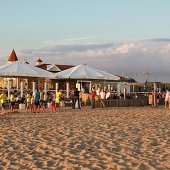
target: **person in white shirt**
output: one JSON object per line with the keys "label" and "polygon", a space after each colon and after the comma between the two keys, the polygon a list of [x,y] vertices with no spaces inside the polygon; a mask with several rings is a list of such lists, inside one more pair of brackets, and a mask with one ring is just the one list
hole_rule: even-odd
{"label": "person in white shirt", "polygon": [[106,95],[106,99],[108,99],[112,96],[111,95],[110,91],[107,91]]}
{"label": "person in white shirt", "polygon": [[99,96],[100,94],[100,87],[98,87],[98,89],[96,91],[96,95]]}
{"label": "person in white shirt", "polygon": [[165,107],[166,109],[169,102],[169,104],[169,108],[170,106],[170,102],[169,101],[170,97],[169,91],[167,90],[166,89],[165,100]]}
{"label": "person in white shirt", "polygon": [[102,89],[100,93],[101,100],[102,99],[106,99],[106,94],[103,89]]}

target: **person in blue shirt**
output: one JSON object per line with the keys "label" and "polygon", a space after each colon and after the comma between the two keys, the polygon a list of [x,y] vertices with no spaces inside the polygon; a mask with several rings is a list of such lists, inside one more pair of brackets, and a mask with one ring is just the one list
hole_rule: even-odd
{"label": "person in blue shirt", "polygon": [[34,101],[35,107],[35,111],[37,114],[37,109],[39,114],[40,110],[40,93],[38,89],[37,89],[34,95]]}

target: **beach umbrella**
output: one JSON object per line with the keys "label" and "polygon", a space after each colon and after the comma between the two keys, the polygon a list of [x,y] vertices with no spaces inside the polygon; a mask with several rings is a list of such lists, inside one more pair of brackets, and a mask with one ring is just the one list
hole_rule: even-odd
{"label": "beach umbrella", "polygon": [[97,69],[94,68],[83,64],[76,66],[66,70],[62,71],[58,73],[54,74],[54,79],[92,79],[109,80],[119,80],[120,78],[104,71]]}
{"label": "beach umbrella", "polygon": [[47,71],[31,65],[30,64],[22,63],[18,61],[15,62],[10,64],[5,64],[7,65],[0,66],[0,76],[3,77],[13,76],[14,77],[36,77],[51,78],[53,77],[53,73],[51,73]]}

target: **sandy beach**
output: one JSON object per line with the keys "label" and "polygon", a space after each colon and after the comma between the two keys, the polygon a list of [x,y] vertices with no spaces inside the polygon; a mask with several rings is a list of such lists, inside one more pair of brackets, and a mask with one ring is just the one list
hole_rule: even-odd
{"label": "sandy beach", "polygon": [[91,169],[95,170],[99,169],[132,170],[152,170],[157,169],[161,170],[170,169],[170,110],[162,107],[155,108],[147,107],[115,108],[92,109],[87,107],[80,110],[72,110],[69,108],[62,108],[61,110],[54,113],[27,113],[23,112],[17,113],[11,113],[4,115],[0,115],[0,170],[6,169],[17,170],[47,169],[51,170],[55,169],[60,170],[70,170],[74,169],[79,170],[86,170]]}

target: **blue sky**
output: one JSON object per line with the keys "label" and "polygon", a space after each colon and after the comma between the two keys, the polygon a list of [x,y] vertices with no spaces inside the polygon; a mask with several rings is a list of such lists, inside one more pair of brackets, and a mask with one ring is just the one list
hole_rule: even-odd
{"label": "blue sky", "polygon": [[[153,60],[152,52],[155,56],[155,47],[157,48],[158,58],[162,57],[162,51],[167,52],[163,57],[168,56],[169,52],[170,22],[170,0],[143,0],[139,1],[133,0],[28,0],[0,0],[0,58],[7,58],[14,47],[18,55],[18,57],[32,59],[40,57],[47,62],[58,62],[67,63],[71,57],[80,63],[87,62],[84,58],[79,56],[85,55],[89,55],[94,58],[88,63],[95,66],[95,57],[95,56],[99,56],[99,52],[107,52],[99,57],[100,62],[96,66],[108,70],[102,64],[110,57],[116,59],[116,55],[120,55],[116,52],[108,53],[108,50],[114,46],[114,51],[118,50],[125,58],[125,62],[132,57],[141,58],[147,54],[148,61],[144,61],[147,63]],[[117,73],[124,72],[131,74],[135,71],[137,73],[150,68],[144,67],[139,70],[135,69],[124,70],[123,64],[121,69],[112,69],[112,64],[108,71]],[[156,74],[156,65],[154,70],[150,70]],[[165,78],[167,82],[170,79]],[[145,53],[141,53],[142,49]],[[70,49],[69,54],[68,49]]]}

